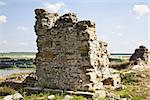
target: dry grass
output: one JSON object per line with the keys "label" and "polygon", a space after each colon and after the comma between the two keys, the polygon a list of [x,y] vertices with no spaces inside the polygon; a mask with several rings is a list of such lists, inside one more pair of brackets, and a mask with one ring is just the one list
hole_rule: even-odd
{"label": "dry grass", "polygon": [[118,91],[111,91],[114,93],[118,96],[127,98],[131,98],[133,100],[150,100],[150,69],[145,69],[144,71],[132,72],[127,73],[129,72],[127,72],[122,74],[122,84],[126,87],[122,90]]}

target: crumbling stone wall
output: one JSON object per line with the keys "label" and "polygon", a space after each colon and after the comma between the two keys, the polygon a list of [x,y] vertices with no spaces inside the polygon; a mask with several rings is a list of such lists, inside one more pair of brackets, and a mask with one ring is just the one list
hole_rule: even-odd
{"label": "crumbling stone wall", "polygon": [[139,48],[137,48],[130,58],[130,61],[135,61],[136,62],[137,60],[137,64],[140,58],[146,65],[149,61],[150,63],[149,59],[149,55],[150,57],[148,50],[145,46],[139,46]]}
{"label": "crumbling stone wall", "polygon": [[106,49],[107,45],[105,42],[98,41],[95,32],[95,23],[88,20],[81,21],[77,21],[77,16],[73,13],[64,14],[63,16],[60,16],[56,13],[50,13],[43,9],[36,9],[35,11],[36,17],[35,30],[37,37],[37,42],[38,52],[36,55],[36,68],[37,66],[36,73],[38,78],[38,82],[39,86],[43,87],[56,88],[62,89],[77,90],[90,90],[103,89],[103,85],[102,80],[110,76],[109,70],[108,65],[109,67],[109,61],[107,51]]}

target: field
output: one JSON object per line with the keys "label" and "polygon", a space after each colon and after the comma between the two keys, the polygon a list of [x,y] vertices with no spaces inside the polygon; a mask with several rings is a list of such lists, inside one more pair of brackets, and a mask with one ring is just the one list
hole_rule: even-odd
{"label": "field", "polygon": [[[131,72],[127,70],[122,70],[122,66],[128,64],[130,55],[110,55],[110,67],[116,66],[119,67],[115,69],[117,69],[117,72],[115,73],[119,73],[121,75],[122,83],[121,83],[124,87],[123,89],[119,90],[114,90],[107,88],[107,91],[114,94],[116,97],[123,98],[131,98],[131,100],[150,100],[150,70],[135,72]],[[17,91],[23,95],[24,96],[24,100],[47,100],[48,95],[50,95],[52,94],[48,92],[46,93],[35,93],[28,95],[26,91],[22,89],[17,90],[11,87],[5,86],[0,86],[0,94],[6,93],[7,94],[12,94],[16,92]],[[11,53],[0,53],[0,59],[6,58],[15,59],[26,59],[25,61],[28,59],[34,59],[36,53],[28,52],[30,53],[19,53],[13,52]],[[7,78],[14,79],[18,79],[17,77],[26,74],[30,74],[25,72],[24,73],[18,73],[10,75],[9,75],[6,77],[0,78],[0,81],[4,81]],[[71,100],[86,100],[86,98],[82,96],[79,96],[73,95],[73,99]],[[55,94],[56,97],[55,100],[62,100],[66,94]],[[5,96],[0,96],[0,100],[1,99]],[[105,98],[105,100],[108,100],[108,98]],[[101,100],[100,98],[99,100]]]}
{"label": "field", "polygon": [[[114,97],[121,98],[131,98],[131,100],[149,100],[150,98],[150,70],[145,70],[147,71],[132,72],[128,72],[122,71],[118,72],[122,75],[122,83],[121,83],[124,87],[123,89],[119,90],[114,90],[107,88],[107,91],[110,93],[112,93],[116,96]],[[7,86],[0,86],[0,93],[3,94],[13,94],[17,91],[23,95],[24,99],[25,100],[49,100],[46,98],[50,95],[52,95],[53,93],[48,92],[34,93],[29,93],[23,89],[17,89],[17,90],[11,87]],[[63,99],[66,94],[53,94],[57,97],[53,100],[63,100]],[[70,100],[86,100],[86,98],[82,96],[79,96],[73,95],[73,99]],[[21,74],[16,74],[8,76],[7,77],[7,78],[14,79],[19,76],[27,74],[19,73]],[[98,99],[101,100],[108,100],[108,98],[104,98],[106,99]],[[0,100],[1,99],[5,96],[0,96]],[[1,81],[5,79],[3,78],[4,79],[0,79]],[[91,100],[90,98],[89,100]],[[119,99],[121,100],[123,99]]]}
{"label": "field", "polygon": [[36,54],[35,52],[11,52],[9,53],[0,53],[0,58],[6,58],[19,59],[24,59],[35,58]]}

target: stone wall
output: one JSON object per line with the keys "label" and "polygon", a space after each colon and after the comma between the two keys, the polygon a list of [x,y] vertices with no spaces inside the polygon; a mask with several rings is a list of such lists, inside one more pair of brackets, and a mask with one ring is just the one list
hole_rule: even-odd
{"label": "stone wall", "polygon": [[103,80],[110,76],[109,69],[109,61],[107,52],[106,48],[107,46],[106,42],[98,41],[95,33],[95,23],[88,20],[80,21],[78,21],[76,15],[73,13],[64,14],[63,16],[60,16],[56,13],[50,13],[43,9],[36,9],[35,11],[36,17],[35,30],[37,37],[37,42],[38,52],[36,55],[36,65],[37,67],[36,72],[38,79],[38,85],[42,87],[47,87],[56,89],[57,88],[61,89],[78,90],[90,90],[103,89],[103,85],[102,80]]}

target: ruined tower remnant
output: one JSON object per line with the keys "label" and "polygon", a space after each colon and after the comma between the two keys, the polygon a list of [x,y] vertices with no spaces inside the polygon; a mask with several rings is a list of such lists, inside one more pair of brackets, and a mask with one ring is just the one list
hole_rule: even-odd
{"label": "ruined tower remnant", "polygon": [[149,61],[150,63],[149,59],[150,53],[149,53],[147,48],[144,46],[138,46],[140,47],[136,49],[134,53],[135,54],[132,54],[131,58],[130,56],[130,61],[138,61],[138,59],[141,59],[146,65]]}
{"label": "ruined tower remnant", "polygon": [[95,23],[92,22],[88,20],[82,21],[77,21],[77,16],[73,13],[64,14],[63,16],[60,16],[56,13],[50,13],[43,9],[36,9],[35,12],[36,16],[35,31],[37,36],[37,40],[38,52],[36,55],[36,67],[37,65],[36,73],[38,78],[38,82],[39,86],[44,87],[64,89],[75,90],[75,89],[80,90],[91,90],[102,89],[103,85],[102,80],[110,76],[109,69],[108,70],[109,62],[106,48],[107,44],[106,43],[98,41],[95,32]]}

